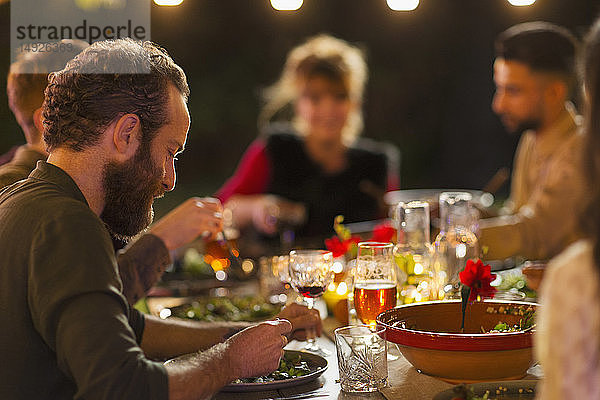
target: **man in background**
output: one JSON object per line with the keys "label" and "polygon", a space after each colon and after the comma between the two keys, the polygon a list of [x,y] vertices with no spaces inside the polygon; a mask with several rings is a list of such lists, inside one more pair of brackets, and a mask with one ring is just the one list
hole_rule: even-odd
{"label": "man in background", "polygon": [[[118,259],[119,269],[123,285],[123,293],[132,305],[147,292],[161,277],[165,270],[171,263],[170,251],[190,243],[203,233],[208,239],[213,238],[222,230],[222,206],[218,200],[207,198],[190,198],[154,224],[150,231],[135,240],[123,251],[119,252]],[[35,168],[38,161],[47,159],[46,145],[43,140],[42,105],[44,98],[44,91],[48,82],[48,72],[58,71],[64,68],[67,62],[87,47],[88,43],[78,40],[65,40],[60,41],[58,48],[66,51],[33,52],[23,53],[18,60],[11,64],[7,80],[7,94],[9,106],[22,130],[26,140],[26,144],[19,146],[10,162],[0,167],[0,188],[26,178]],[[114,240],[119,249],[125,245],[126,241]]]}
{"label": "man in background", "polygon": [[557,254],[578,237],[577,209],[581,204],[583,181],[581,168],[582,136],[579,131],[579,123],[573,105],[569,101],[577,90],[577,82],[575,68],[578,44],[576,38],[564,28],[545,22],[532,22],[513,26],[499,35],[496,42],[496,58],[494,64],[494,80],[496,87],[492,107],[507,130],[513,133],[522,133],[515,158],[510,197],[505,207],[506,215],[480,221],[480,244],[487,249],[486,259],[502,259],[518,255],[530,259],[546,259]]}

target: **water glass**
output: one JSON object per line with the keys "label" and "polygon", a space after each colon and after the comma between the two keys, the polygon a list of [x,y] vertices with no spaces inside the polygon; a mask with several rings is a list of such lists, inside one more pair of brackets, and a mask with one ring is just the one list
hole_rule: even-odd
{"label": "water glass", "polygon": [[386,329],[378,326],[375,330],[366,325],[340,327],[335,330],[335,341],[337,353],[341,389],[345,392],[375,392],[385,387],[388,382],[387,355],[387,342],[385,338]]}
{"label": "water glass", "polygon": [[430,215],[429,204],[424,201],[411,201],[406,203],[401,202],[397,205],[395,219],[397,225],[398,239],[398,248],[402,251],[406,251],[415,252],[423,254],[429,251],[428,247],[431,241],[430,232]]}

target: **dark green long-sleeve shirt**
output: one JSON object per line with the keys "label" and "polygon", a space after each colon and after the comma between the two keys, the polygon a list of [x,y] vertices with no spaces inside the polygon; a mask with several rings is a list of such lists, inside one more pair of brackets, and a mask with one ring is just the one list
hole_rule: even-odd
{"label": "dark green long-sleeve shirt", "polygon": [[141,337],[144,322],[129,306],[121,292],[122,286],[110,237],[102,222],[91,210],[74,181],[61,169],[42,161],[27,180],[8,187],[0,192],[0,360],[2,375],[0,382],[0,399],[165,399],[169,396],[167,375],[163,365],[146,359],[136,340]]}
{"label": "dark green long-sleeve shirt", "polygon": [[[161,239],[151,234],[147,233],[118,253],[117,259],[119,267],[120,276],[123,284],[123,293],[130,304],[135,304],[161,277],[167,266],[172,262],[167,248]],[[46,155],[30,148],[26,145],[22,145],[17,150],[12,160],[7,164],[0,166],[0,189],[28,177],[35,168],[38,161],[46,159]]]}

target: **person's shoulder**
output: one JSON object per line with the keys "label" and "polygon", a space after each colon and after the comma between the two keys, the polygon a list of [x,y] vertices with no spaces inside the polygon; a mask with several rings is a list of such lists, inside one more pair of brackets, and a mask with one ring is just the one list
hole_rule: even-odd
{"label": "person's shoulder", "polygon": [[270,158],[276,160],[284,160],[289,157],[302,159],[305,155],[303,138],[296,133],[290,124],[278,123],[273,123],[264,131],[263,135],[265,142],[265,149]]}
{"label": "person's shoulder", "polygon": [[279,144],[292,144],[296,145],[302,143],[302,138],[298,135],[294,129],[291,124],[287,123],[280,122],[276,122],[271,124],[264,130],[263,135],[264,139],[268,145]]}
{"label": "person's shoulder", "polygon": [[9,207],[13,209],[15,213],[27,214],[32,216],[39,217],[43,216],[45,221],[61,221],[66,225],[78,226],[84,221],[92,221],[93,224],[99,226],[99,219],[96,215],[85,202],[68,195],[58,186],[54,184],[34,178],[28,176],[28,178],[17,182],[7,187],[1,192],[0,201],[5,207]]}
{"label": "person's shoulder", "polygon": [[10,185],[16,182],[27,178],[29,171],[21,167],[12,165],[9,163],[0,166],[0,188]]}
{"label": "person's shoulder", "polygon": [[518,141],[518,149],[528,149],[536,145],[536,135],[535,131],[531,130],[525,130],[521,135]]}
{"label": "person's shoulder", "polygon": [[587,240],[579,240],[568,247],[561,253],[555,257],[549,262],[548,267],[549,275],[554,276],[555,279],[562,280],[565,274],[572,274],[574,273],[581,274],[585,277],[589,277],[590,271],[595,270],[593,256],[593,245],[591,241]]}

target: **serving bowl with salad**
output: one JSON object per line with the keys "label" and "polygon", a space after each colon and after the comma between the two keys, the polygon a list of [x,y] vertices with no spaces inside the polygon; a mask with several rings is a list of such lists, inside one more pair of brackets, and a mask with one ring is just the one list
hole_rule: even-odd
{"label": "serving bowl with salad", "polygon": [[525,376],[529,367],[533,365],[532,339],[535,328],[535,311],[539,305],[533,303],[516,301],[486,300],[469,304],[465,321],[465,329],[461,333],[461,300],[453,300],[410,304],[401,306],[381,313],[377,319],[377,325],[386,327],[386,340],[397,344],[404,357],[420,372],[440,378],[451,383],[493,381],[519,379]]}

